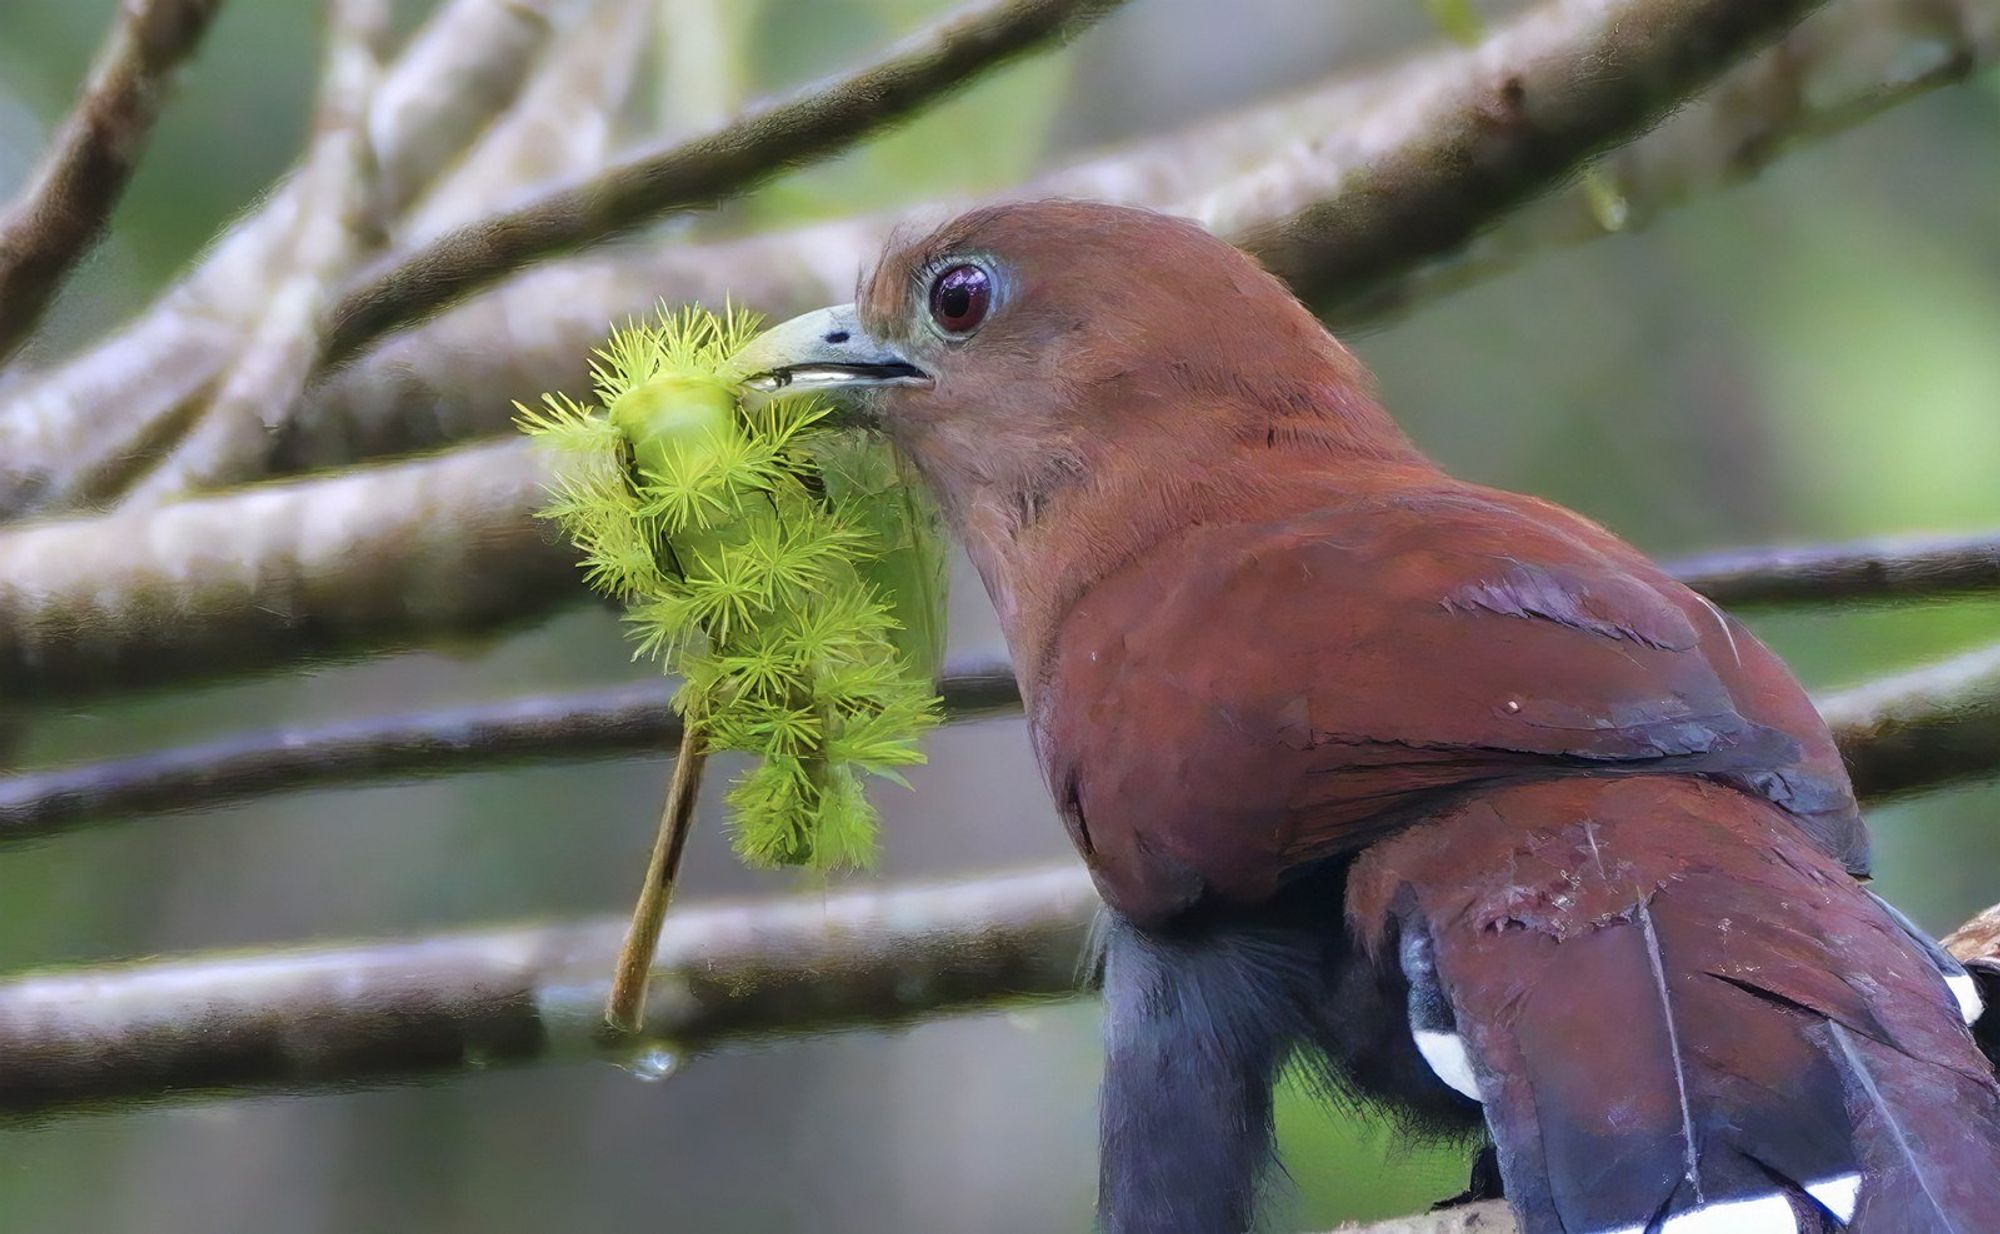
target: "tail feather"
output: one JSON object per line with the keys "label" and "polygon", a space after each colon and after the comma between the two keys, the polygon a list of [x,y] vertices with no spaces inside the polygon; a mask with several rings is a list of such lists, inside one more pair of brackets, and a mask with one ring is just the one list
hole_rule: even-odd
{"label": "tail feather", "polygon": [[1358,929],[1385,956],[1390,942],[1421,935],[1432,972],[1406,970],[1414,1008],[1423,979],[1433,982],[1469,1058],[1509,1196],[1528,1234],[1787,1234],[1845,1230],[1874,1234],[1974,1234],[2000,1214],[2000,1086],[1966,1030],[1946,972],[1918,933],[1818,851],[1770,804],[1699,780],[1574,779],[1495,790],[1370,850],[1355,866],[1347,900]]}

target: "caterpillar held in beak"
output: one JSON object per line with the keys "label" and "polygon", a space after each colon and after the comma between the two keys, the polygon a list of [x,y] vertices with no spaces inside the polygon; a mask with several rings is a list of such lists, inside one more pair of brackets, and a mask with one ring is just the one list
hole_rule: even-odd
{"label": "caterpillar held in beak", "polygon": [[537,408],[515,403],[518,428],[563,456],[542,516],[555,522],[578,548],[586,582],[623,606],[638,655],[681,677],[673,704],[684,720],[682,750],[646,889],[606,1018],[618,1029],[638,1028],[643,987],[706,753],[735,750],[755,757],[726,796],[735,852],[752,867],[800,866],[822,871],[865,866],[875,853],[879,817],[862,788],[862,774],[905,783],[899,769],[922,761],[921,737],[941,719],[934,681],[941,656],[946,565],[937,507],[885,441],[829,421],[830,404],[809,395],[759,396],[741,388],[729,361],[755,334],[760,319],[745,312],[661,308],[654,318],[618,329],[592,359],[593,404],[547,393]]}

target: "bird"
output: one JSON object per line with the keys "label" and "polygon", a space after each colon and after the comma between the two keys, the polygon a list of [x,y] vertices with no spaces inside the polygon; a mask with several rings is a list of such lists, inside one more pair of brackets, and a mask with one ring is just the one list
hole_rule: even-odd
{"label": "bird", "polygon": [[1229,1234],[1250,1229],[1274,1182],[1273,1085],[1286,1066],[1305,1065],[1331,1100],[1369,1102],[1411,1132],[1486,1143],[1472,1192],[1503,1194],[1525,1234],[1967,1234],[2000,1227],[2000,1084],[1968,1027],[1984,1006],[1968,971],[1869,887],[1868,834],[1838,750],[1800,684],[1749,630],[1606,529],[1558,505],[1450,477],[1391,420],[1361,362],[1255,258],[1189,220],[1087,200],[1035,200],[985,206],[889,243],[850,303],[804,314],[761,335],[738,361],[753,388],[819,392],[894,441],[935,494],[997,609],[1052,802],[1105,905],[1098,1223],[1109,1234]]}

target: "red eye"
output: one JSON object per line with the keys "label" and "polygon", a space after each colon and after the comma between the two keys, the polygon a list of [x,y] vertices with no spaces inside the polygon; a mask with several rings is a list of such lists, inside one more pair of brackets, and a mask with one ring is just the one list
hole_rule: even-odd
{"label": "red eye", "polygon": [[986,271],[973,264],[961,264],[945,270],[933,281],[929,295],[930,310],[934,320],[948,334],[968,334],[982,322],[990,306],[991,294],[991,281]]}

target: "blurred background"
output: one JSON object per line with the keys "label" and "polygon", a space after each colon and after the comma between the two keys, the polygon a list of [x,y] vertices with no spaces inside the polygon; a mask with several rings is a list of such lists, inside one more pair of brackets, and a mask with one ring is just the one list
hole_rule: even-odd
{"label": "blurred background", "polygon": [[[2000,81],[1990,74],[1788,155],[1756,183],[1677,209],[1646,231],[1540,257],[1526,268],[1351,339],[1414,438],[1460,475],[1566,502],[1661,556],[1725,545],[2000,527]],[[662,1084],[601,1063],[469,1073],[432,1086],[289,1098],[215,1099],[0,1125],[0,1230],[182,1232],[647,1229],[713,1232],[1084,1231],[1094,1187],[1095,1004],[1076,1002],[696,1058]],[[0,854],[0,970],[625,910],[636,887],[667,770],[665,759],[487,773],[428,784],[319,792],[75,833]],[[1415,0],[1138,0],[1066,51],[1011,67],[886,140],[773,185],[710,226],[749,226],[1001,186],[1088,149],[1359,69],[1438,36]],[[133,312],[294,159],[307,126],[321,12],[314,0],[227,5],[101,248],[38,346],[51,359]],[[638,674],[611,616],[590,609],[497,642],[36,716],[17,758],[24,767],[132,752],[283,718],[331,718],[624,680]],[[885,792],[884,883],[1065,860],[1070,853],[1032,764],[1019,719],[943,729],[911,793]],[[1360,1116],[1325,1111],[1290,1091],[1279,1116],[1293,1187],[1270,1227],[1294,1231],[1413,1211],[1464,1186],[1464,1156],[1401,1143]],[[1873,810],[1882,891],[1938,932],[2000,898],[2000,790],[1987,785]],[[1817,690],[2000,639],[2000,602],[1747,615]],[[856,63],[943,7],[928,0],[715,0],[741,56],[718,66],[752,95]],[[0,194],[13,191],[65,109],[116,0],[7,0],[0,4]],[[712,815],[696,831],[684,896],[796,893],[800,880],[740,869]],[[978,581],[961,570],[952,609],[957,651],[999,647]],[[668,85],[643,78],[633,108],[667,106]]]}

